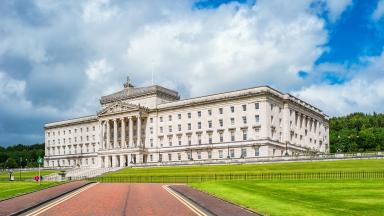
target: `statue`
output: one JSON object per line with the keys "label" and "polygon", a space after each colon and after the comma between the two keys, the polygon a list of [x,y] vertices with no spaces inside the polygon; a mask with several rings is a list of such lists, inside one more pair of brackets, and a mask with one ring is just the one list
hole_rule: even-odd
{"label": "statue", "polygon": [[126,81],[124,84],[124,88],[133,88],[134,87],[131,83],[130,77],[128,75]]}

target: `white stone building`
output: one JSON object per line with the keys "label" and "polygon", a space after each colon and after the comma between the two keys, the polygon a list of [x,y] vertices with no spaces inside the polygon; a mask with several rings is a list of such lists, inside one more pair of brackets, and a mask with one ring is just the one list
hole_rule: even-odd
{"label": "white stone building", "polygon": [[325,153],[329,152],[329,131],[328,118],[322,111],[299,99],[289,94],[282,93],[268,86],[263,86],[182,100],[181,101],[178,92],[156,85],[147,87],[134,87],[127,80],[123,90],[100,98],[101,110],[95,115],[45,124],[45,167],[118,167],[148,164],[181,164],[185,162],[191,163],[198,161],[202,163],[223,162],[241,158],[245,160],[253,158],[291,155],[301,155],[310,152],[316,152]]}

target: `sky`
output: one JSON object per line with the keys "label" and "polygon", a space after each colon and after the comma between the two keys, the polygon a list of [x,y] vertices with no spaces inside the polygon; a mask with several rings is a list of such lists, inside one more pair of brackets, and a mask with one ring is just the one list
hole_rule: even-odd
{"label": "sky", "polygon": [[152,74],[155,83],[179,91],[182,98],[186,98],[262,85],[269,85],[279,90],[290,93],[318,107],[329,116],[340,116],[355,112],[384,112],[384,0],[258,0],[254,1],[186,0],[139,1],[101,0],[84,1],[72,0],[61,1],[51,0],[1,0],[0,5],[0,147],[21,143],[25,144],[40,143],[44,141],[44,123],[93,114],[100,110],[99,97],[122,89],[122,85],[128,75],[136,86],[146,86],[152,84]]}

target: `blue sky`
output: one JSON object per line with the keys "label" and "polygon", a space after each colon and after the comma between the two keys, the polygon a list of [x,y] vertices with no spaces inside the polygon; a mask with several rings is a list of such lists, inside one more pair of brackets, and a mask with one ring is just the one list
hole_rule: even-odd
{"label": "blue sky", "polygon": [[283,0],[199,1],[186,0],[176,1],[123,1],[103,0],[83,1],[3,0],[0,4],[0,145],[5,146],[20,143],[30,144],[43,141],[43,123],[97,113],[100,108],[98,100],[101,96],[121,89],[127,74],[138,87],[151,84],[152,71],[156,83],[179,91],[184,98],[267,84],[300,97],[318,107],[330,116],[344,115],[353,112],[384,112],[384,57],[383,53],[384,39],[384,0],[307,0],[287,1]]}

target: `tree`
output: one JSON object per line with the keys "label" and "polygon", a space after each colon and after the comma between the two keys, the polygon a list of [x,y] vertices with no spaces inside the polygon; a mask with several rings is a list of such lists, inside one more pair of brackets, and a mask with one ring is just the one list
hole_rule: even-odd
{"label": "tree", "polygon": [[5,164],[5,167],[9,169],[15,168],[19,167],[18,166],[16,162],[13,158],[8,158]]}

